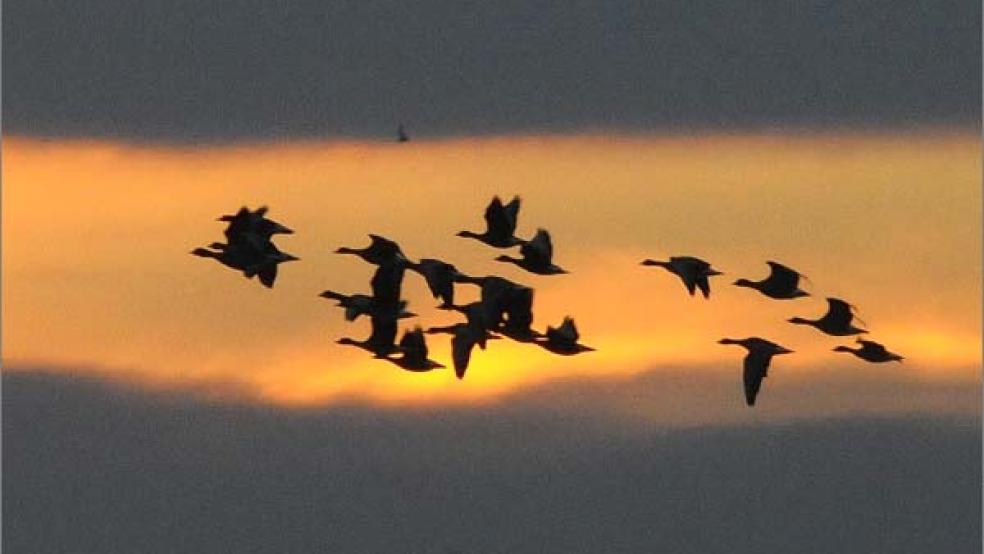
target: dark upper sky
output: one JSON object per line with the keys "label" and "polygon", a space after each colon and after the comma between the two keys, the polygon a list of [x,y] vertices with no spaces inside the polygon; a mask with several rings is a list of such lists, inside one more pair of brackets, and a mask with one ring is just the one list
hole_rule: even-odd
{"label": "dark upper sky", "polygon": [[980,114],[980,2],[973,0],[801,0],[741,0],[711,3],[675,0],[441,2],[271,0],[8,0],[3,11],[3,104],[5,133],[62,136],[93,136],[172,140],[214,140],[295,136],[389,136],[402,119],[416,135],[480,134],[598,128],[637,130],[787,126],[897,125],[953,123],[977,126]]}

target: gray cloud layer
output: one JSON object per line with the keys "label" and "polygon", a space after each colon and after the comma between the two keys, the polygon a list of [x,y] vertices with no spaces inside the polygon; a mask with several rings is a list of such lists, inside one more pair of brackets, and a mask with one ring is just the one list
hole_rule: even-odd
{"label": "gray cloud layer", "polygon": [[406,120],[414,132],[425,135],[480,134],[536,130],[557,131],[596,127],[636,130],[690,127],[877,125],[955,123],[978,125],[980,110],[980,2],[965,0],[802,1],[760,0],[709,3],[686,0],[544,1],[453,2],[193,0],[97,0],[92,2],[13,0],[3,3],[3,95],[5,132],[38,135],[92,135],[146,139],[191,140],[293,136],[390,136],[398,120]]}
{"label": "gray cloud layer", "polygon": [[392,412],[343,408],[310,412],[209,404],[174,395],[135,392],[89,380],[26,374],[4,374],[3,434],[4,438],[3,550],[13,552],[625,552],[896,552],[979,553],[981,525],[980,418],[846,419],[776,425],[669,430],[647,426],[624,427],[594,418],[531,412],[497,413],[493,410]]}

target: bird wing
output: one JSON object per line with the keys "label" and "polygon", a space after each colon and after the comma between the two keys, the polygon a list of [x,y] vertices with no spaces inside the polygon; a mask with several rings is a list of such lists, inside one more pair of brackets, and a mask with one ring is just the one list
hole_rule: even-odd
{"label": "bird wing", "polygon": [[373,348],[378,351],[385,347],[389,347],[393,345],[397,334],[397,320],[395,316],[388,314],[372,314],[370,317],[371,321],[372,331],[368,341]]}
{"label": "bird wing", "polygon": [[512,291],[505,309],[509,326],[518,329],[527,329],[533,322],[532,308],[534,292],[532,288],[522,287]]}
{"label": "bird wing", "polygon": [[702,293],[705,298],[709,298],[710,293],[710,289],[709,282],[707,274],[700,274],[696,279],[696,286],[700,289]]}
{"label": "bird wing", "polygon": [[754,406],[762,381],[767,375],[767,369],[772,355],[753,351],[748,353],[744,359],[743,377],[746,402],[748,406]]}
{"label": "bird wing", "polygon": [[576,343],[579,338],[579,334],[573,319],[570,317],[565,317],[561,325],[558,329],[558,331],[564,338],[572,343]]}
{"label": "bird wing", "polygon": [[386,305],[397,305],[401,294],[402,282],[405,271],[405,265],[394,263],[385,264],[379,265],[371,280],[371,285],[373,297],[379,304]]}
{"label": "bird wing", "polygon": [[508,215],[499,197],[495,196],[486,209],[484,216],[487,226],[487,234],[504,234],[507,236],[511,234],[509,230],[510,224]]}
{"label": "bird wing", "polygon": [[257,274],[261,283],[268,288],[272,288],[277,276],[277,263],[269,263],[260,268]]}
{"label": "bird wing", "polygon": [[521,255],[529,261],[541,265],[550,265],[552,260],[552,242],[549,234],[546,230],[541,228],[536,233],[532,239],[523,244],[520,248]]}
{"label": "bird wing", "polygon": [[822,319],[837,327],[844,327],[849,326],[854,315],[850,304],[842,300],[835,298],[827,298],[828,306],[828,312],[824,315]]}
{"label": "bird wing", "polygon": [[467,326],[460,325],[455,328],[454,335],[452,339],[452,355],[455,372],[458,379],[463,379],[470,360],[471,352],[475,344],[473,333]]}
{"label": "bird wing", "polygon": [[518,214],[520,207],[520,200],[519,196],[515,196],[509,203],[504,206],[504,210],[510,222],[510,234],[514,231],[518,221]]}
{"label": "bird wing", "polygon": [[766,280],[774,283],[777,288],[792,292],[798,288],[800,274],[796,271],[782,264],[772,261],[767,262],[771,269],[770,275]]}

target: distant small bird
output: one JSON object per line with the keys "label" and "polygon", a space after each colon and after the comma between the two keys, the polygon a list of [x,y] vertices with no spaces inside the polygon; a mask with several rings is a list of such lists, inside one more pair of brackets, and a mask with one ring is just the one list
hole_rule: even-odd
{"label": "distant small bird", "polygon": [[442,304],[438,307],[445,308],[454,305],[454,282],[459,280],[463,275],[451,264],[435,259],[428,259],[424,258],[417,263],[409,262],[407,268],[418,273],[425,278],[429,289],[435,299],[442,299]]}
{"label": "distant small bird", "polygon": [[471,238],[497,248],[509,248],[523,243],[524,241],[514,236],[520,207],[520,199],[517,195],[508,204],[504,205],[499,197],[495,196],[486,209],[484,216],[487,227],[486,231],[480,234],[469,231],[462,231],[456,234],[460,237]]}
{"label": "distant small bird", "polygon": [[742,339],[733,339],[725,338],[717,341],[721,344],[737,344],[747,349],[748,353],[744,359],[743,380],[747,406],[754,406],[763,379],[767,376],[767,371],[771,360],[774,355],[793,353],[793,351],[767,340],[756,337]]}
{"label": "distant small bird", "polygon": [[424,372],[445,366],[432,360],[428,359],[428,351],[422,329],[418,326],[411,331],[406,331],[400,341],[398,349],[403,355],[398,358],[386,357],[387,360],[409,371],[420,372]]}
{"label": "distant small bird", "polygon": [[661,261],[650,259],[643,260],[640,265],[661,267],[680,277],[692,297],[695,293],[696,287],[700,289],[705,298],[709,298],[710,292],[708,277],[723,274],[712,268],[710,263],[695,257],[685,256],[675,256],[666,261]]}
{"label": "distant small bird", "polygon": [[397,134],[397,141],[401,143],[410,141],[410,138],[403,124],[402,123],[398,125]]}
{"label": "distant small bird", "polygon": [[832,351],[849,352],[866,361],[874,363],[879,363],[893,361],[902,362],[904,357],[888,351],[884,346],[879,343],[873,341],[857,338],[856,342],[862,345],[860,348],[855,349],[845,346],[837,346]]}
{"label": "distant small bird", "polygon": [[[392,310],[389,306],[380,305],[373,297],[362,294],[345,295],[330,290],[326,290],[319,294],[319,297],[338,301],[338,306],[345,308],[345,319],[352,322],[362,315],[380,314],[387,310]],[[407,302],[402,300],[397,303],[397,319],[414,317],[418,315],[412,312],[406,311]]]}
{"label": "distant small bird", "polygon": [[768,261],[771,271],[770,276],[761,281],[754,282],[741,278],[732,283],[737,286],[755,289],[767,296],[776,299],[791,299],[810,295],[799,288],[799,281],[802,275],[786,266],[773,261]]}
{"label": "distant small bird", "polygon": [[370,316],[372,328],[370,336],[362,342],[346,337],[336,340],[338,344],[355,346],[363,349],[373,354],[378,358],[383,358],[397,351],[395,340],[397,332],[397,319],[394,313],[384,313]]}
{"label": "distant small bird", "polygon": [[548,326],[545,335],[545,339],[536,341],[536,344],[554,353],[562,355],[573,355],[584,352],[594,351],[594,348],[578,343],[580,337],[574,321],[571,317],[565,317],[562,323],[559,327],[555,328]]}
{"label": "distant small bird", "polygon": [[360,249],[355,249],[347,247],[340,247],[334,252],[340,254],[352,254],[358,256],[368,263],[378,265],[389,263],[397,263],[406,264],[408,260],[396,242],[374,234],[370,234],[371,243],[368,247]]}
{"label": "distant small bird", "polygon": [[539,229],[530,241],[521,245],[520,252],[523,258],[514,258],[507,255],[502,255],[494,259],[498,261],[512,263],[532,273],[543,275],[563,274],[568,272],[552,262],[553,248],[549,233],[544,229]]}
{"label": "distant small bird", "polygon": [[818,320],[809,320],[795,316],[787,322],[812,326],[827,334],[835,336],[845,336],[865,333],[869,331],[853,326],[852,321],[855,317],[852,305],[840,299],[828,297],[828,312]]}

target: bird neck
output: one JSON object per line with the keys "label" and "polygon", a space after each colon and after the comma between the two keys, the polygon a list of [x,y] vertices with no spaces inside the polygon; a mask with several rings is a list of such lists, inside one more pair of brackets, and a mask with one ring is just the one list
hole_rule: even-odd
{"label": "bird neck", "polygon": [[642,262],[642,265],[651,266],[656,266],[665,268],[669,268],[670,264],[666,261],[655,260],[651,259],[647,259]]}
{"label": "bird neck", "polygon": [[815,325],[817,322],[809,320],[799,317],[793,317],[788,320],[788,322],[793,324],[810,325]]}
{"label": "bird neck", "polygon": [[483,238],[483,235],[470,231],[465,230],[458,232],[457,236],[466,238],[479,239]]}

